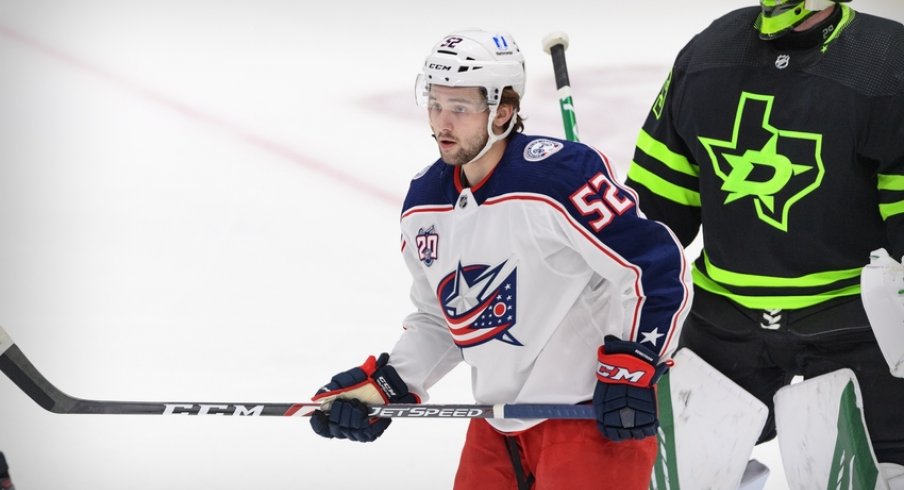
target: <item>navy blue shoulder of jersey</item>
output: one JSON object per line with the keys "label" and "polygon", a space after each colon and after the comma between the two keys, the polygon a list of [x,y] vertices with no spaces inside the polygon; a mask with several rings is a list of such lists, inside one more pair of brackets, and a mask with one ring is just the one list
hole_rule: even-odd
{"label": "navy blue shoulder of jersey", "polygon": [[527,193],[544,195],[566,204],[570,195],[595,175],[602,171],[608,178],[612,178],[601,153],[584,144],[550,137],[518,134],[511,139],[502,160],[495,170],[493,178],[484,189],[479,190],[476,197],[480,200],[505,194]]}
{"label": "navy blue shoulder of jersey", "polygon": [[[504,155],[488,181],[474,190],[475,197],[479,202],[506,194],[525,193],[544,195],[565,204],[571,194],[595,175],[601,172],[611,179],[602,157],[597,151],[586,145],[555,138],[515,134],[510,137]],[[416,174],[412,180],[404,203],[402,213],[416,206],[440,206],[454,204],[457,194],[453,177],[458,168],[446,164],[440,159]]]}
{"label": "navy blue shoulder of jersey", "polygon": [[452,173],[455,169],[439,159],[417,173],[412,179],[402,209],[403,214],[408,210],[414,207],[428,205],[438,206],[443,205],[448,205],[454,202],[454,184],[452,178]]}
{"label": "navy blue shoulder of jersey", "polygon": [[[584,227],[602,235],[601,219],[606,222],[607,231],[616,231],[633,220],[615,219],[616,215],[605,216],[606,211],[618,207],[617,216],[636,217],[636,195],[620,184],[608,162],[600,152],[588,145],[553,138],[524,135],[517,135],[510,143],[501,162],[496,168],[494,177],[475,193],[475,198],[480,202],[499,196],[526,194],[540,196],[556,204]],[[611,206],[602,203],[603,199],[615,203]]]}

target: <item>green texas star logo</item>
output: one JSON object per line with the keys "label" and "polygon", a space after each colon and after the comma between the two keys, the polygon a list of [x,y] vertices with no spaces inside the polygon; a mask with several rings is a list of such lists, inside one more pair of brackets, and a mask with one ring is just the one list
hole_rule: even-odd
{"label": "green texas star logo", "polygon": [[705,137],[698,138],[710,157],[715,173],[722,181],[721,189],[727,193],[725,204],[750,198],[759,219],[780,230],[787,232],[791,207],[819,187],[825,172],[821,156],[822,134],[786,130],[777,128],[770,123],[774,96],[743,92],[737,110],[731,140],[727,141]]}

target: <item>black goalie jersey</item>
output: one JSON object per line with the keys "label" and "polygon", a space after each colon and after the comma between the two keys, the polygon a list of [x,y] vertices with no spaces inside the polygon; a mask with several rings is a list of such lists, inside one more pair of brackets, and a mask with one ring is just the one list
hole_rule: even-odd
{"label": "black goalie jersey", "polygon": [[682,49],[640,133],[627,184],[637,189],[644,214],[669,225],[687,247],[703,225],[704,251],[695,263],[693,278],[697,287],[727,297],[749,308],[804,308],[833,298],[859,294],[859,275],[872,250],[884,247],[898,260],[904,253],[904,26],[840,6],[823,34],[825,42],[810,49],[793,49],[760,40],[753,26],[760,7],[737,10],[717,20]]}

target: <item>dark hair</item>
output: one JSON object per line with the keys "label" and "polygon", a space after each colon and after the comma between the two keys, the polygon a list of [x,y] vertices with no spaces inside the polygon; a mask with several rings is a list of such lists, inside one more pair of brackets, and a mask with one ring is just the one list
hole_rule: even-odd
{"label": "dark hair", "polygon": [[[516,91],[510,86],[503,88],[498,105],[508,105],[512,107],[515,120],[515,123],[511,132],[507,138],[511,137],[516,133],[523,131],[525,118],[520,115],[520,97]],[[480,90],[485,100],[487,99],[486,89],[482,87]]]}
{"label": "dark hair", "polygon": [[510,105],[513,109],[515,121],[512,131],[509,135],[509,138],[516,133],[522,132],[524,128],[524,119],[520,114],[520,97],[516,91],[511,87],[506,87],[503,91],[500,100],[499,105]]}

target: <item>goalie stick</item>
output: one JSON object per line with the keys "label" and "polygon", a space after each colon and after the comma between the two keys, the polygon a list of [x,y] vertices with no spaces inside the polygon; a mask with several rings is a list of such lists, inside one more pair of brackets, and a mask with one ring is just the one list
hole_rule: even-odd
{"label": "goalie stick", "polygon": [[554,32],[546,36],[543,40],[544,51],[551,55],[556,85],[566,138],[570,141],[579,141],[578,131],[571,92],[571,89],[564,51],[568,48],[568,35],[562,32]]}
{"label": "goalie stick", "polygon": [[[0,327],[0,370],[5,374],[24,392],[44,409],[57,414],[122,414],[252,416],[284,416],[288,417],[309,416],[320,407],[320,403],[281,403],[181,402],[111,401],[76,398],[64,393],[46,379],[29,360],[2,327]],[[509,404],[487,405],[451,404],[438,405],[402,404],[371,406],[370,416],[384,418],[441,418],[464,419],[476,418],[571,419],[595,419],[591,405],[539,404]]]}

